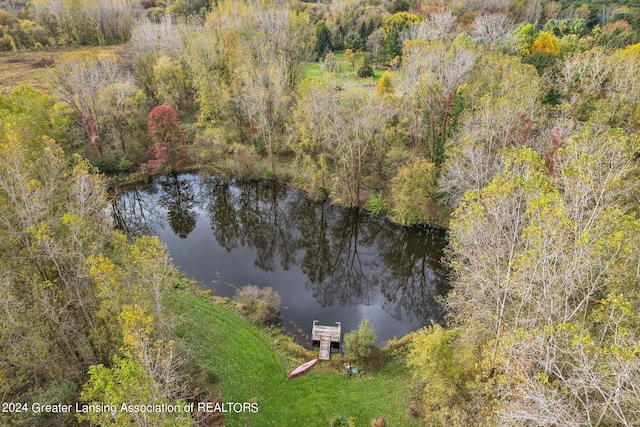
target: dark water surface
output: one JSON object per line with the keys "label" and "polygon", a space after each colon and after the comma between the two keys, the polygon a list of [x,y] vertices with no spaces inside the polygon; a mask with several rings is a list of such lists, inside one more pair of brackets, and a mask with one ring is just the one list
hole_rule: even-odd
{"label": "dark water surface", "polygon": [[155,234],[166,244],[173,260],[185,274],[220,296],[233,297],[237,288],[250,284],[275,289],[281,296],[285,330],[298,335],[310,334],[313,319],[330,326],[339,321],[344,332],[356,329],[363,318],[369,318],[381,342],[404,335],[434,321],[440,321],[444,312],[432,298],[447,292],[446,268],[441,263],[446,236],[443,231],[426,228],[405,228],[356,210],[308,200],[303,193],[274,183],[246,182],[194,175],[161,178],[149,185],[124,193],[115,204],[114,215],[117,225],[131,235]]}

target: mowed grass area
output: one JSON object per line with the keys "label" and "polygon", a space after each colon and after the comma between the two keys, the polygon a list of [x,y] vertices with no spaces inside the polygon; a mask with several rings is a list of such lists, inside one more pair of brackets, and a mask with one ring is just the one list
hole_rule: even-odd
{"label": "mowed grass area", "polygon": [[171,301],[171,307],[182,317],[178,332],[191,352],[194,362],[210,375],[217,378],[224,402],[258,402],[259,413],[224,414],[225,425],[229,427],[240,426],[290,426],[327,427],[332,419],[342,415],[352,418],[356,426],[370,426],[373,419],[385,416],[389,426],[420,426],[424,424],[409,415],[411,400],[411,382],[410,374],[402,361],[393,362],[379,371],[356,378],[331,370],[327,362],[321,362],[308,372],[297,378],[287,379],[287,373],[298,363],[281,358],[272,339],[262,331],[229,309],[201,297],[178,293]]}
{"label": "mowed grass area", "polygon": [[72,47],[54,50],[28,51],[22,51],[12,52],[0,51],[0,93],[5,93],[10,91],[17,86],[21,84],[27,84],[44,91],[49,91],[48,76],[50,67],[54,64],[55,60],[63,54],[71,52],[79,52],[88,51],[98,53],[108,53],[115,54],[119,46],[116,45],[112,46],[90,46]]}

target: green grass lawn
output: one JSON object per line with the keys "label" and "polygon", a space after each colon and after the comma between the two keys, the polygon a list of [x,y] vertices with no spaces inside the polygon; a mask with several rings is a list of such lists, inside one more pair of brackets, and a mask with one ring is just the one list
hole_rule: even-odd
{"label": "green grass lawn", "polygon": [[357,426],[370,426],[373,419],[385,416],[390,426],[421,426],[421,422],[409,415],[411,388],[410,374],[402,361],[393,362],[375,373],[351,378],[330,369],[327,362],[321,362],[302,376],[292,379],[287,378],[288,371],[298,362],[282,360],[271,338],[259,329],[228,309],[202,298],[183,294],[179,294],[172,299],[171,306],[182,317],[178,332],[192,353],[193,361],[207,372],[217,377],[224,402],[241,402],[256,401],[259,406],[259,413],[224,414],[226,426],[329,426],[330,421],[340,415],[351,417]]}
{"label": "green grass lawn", "polygon": [[[331,80],[338,84],[350,83],[365,84],[372,81],[376,84],[384,72],[386,68],[374,66],[374,74],[372,78],[367,79],[359,78],[357,75],[357,71],[362,64],[362,60],[358,60],[354,68],[351,64],[344,56],[344,51],[334,51],[335,61],[335,70],[331,77]],[[304,68],[304,79],[313,79],[322,77],[326,74],[321,65],[320,61],[307,63]]]}

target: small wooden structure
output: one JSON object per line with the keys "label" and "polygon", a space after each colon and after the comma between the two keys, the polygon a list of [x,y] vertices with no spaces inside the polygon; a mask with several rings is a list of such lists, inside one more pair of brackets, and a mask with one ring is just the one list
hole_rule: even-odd
{"label": "small wooden structure", "polygon": [[327,326],[319,325],[317,320],[314,320],[312,330],[312,342],[319,342],[320,347],[319,352],[319,359],[324,360],[329,360],[331,351],[332,344],[336,343],[339,349],[341,337],[341,326],[340,322],[335,322],[338,326]]}

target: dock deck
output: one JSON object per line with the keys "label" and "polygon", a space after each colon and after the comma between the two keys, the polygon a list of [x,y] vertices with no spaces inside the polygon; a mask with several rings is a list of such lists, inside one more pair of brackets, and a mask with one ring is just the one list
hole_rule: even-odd
{"label": "dock deck", "polygon": [[336,322],[337,326],[329,326],[319,325],[317,320],[313,321],[312,336],[312,341],[320,341],[319,359],[324,360],[329,360],[331,349],[331,343],[340,343],[341,333],[341,327],[340,322]]}

